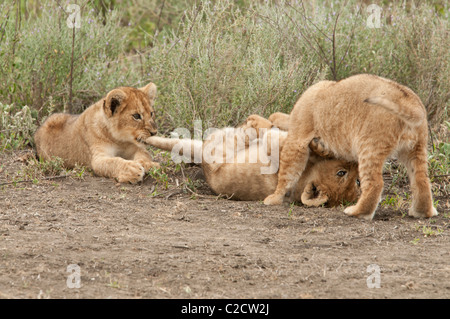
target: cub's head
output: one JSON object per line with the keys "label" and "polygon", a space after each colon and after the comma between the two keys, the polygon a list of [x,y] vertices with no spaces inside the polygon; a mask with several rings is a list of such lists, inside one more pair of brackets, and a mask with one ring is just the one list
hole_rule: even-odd
{"label": "cub's head", "polygon": [[358,164],[334,159],[332,160],[323,160],[313,165],[307,180],[306,185],[301,196],[302,203],[307,206],[319,206],[324,204],[329,207],[337,206],[346,202],[353,202],[357,200],[361,192],[358,174]]}
{"label": "cub's head", "polygon": [[144,87],[137,89],[129,87],[120,87],[109,92],[103,102],[103,110],[108,120],[109,130],[115,139],[125,142],[138,142],[147,138],[157,133],[157,126],[155,122],[155,114],[153,106],[157,90],[155,84],[150,83]]}

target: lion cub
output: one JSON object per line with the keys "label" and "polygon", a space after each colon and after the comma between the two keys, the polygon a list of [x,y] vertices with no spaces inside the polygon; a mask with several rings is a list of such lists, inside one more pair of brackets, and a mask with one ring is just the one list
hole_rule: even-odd
{"label": "lion cub", "polygon": [[417,217],[431,217],[438,214],[433,205],[430,183],[427,174],[427,141],[428,137],[426,111],[419,97],[410,89],[391,80],[362,73],[337,82],[331,81],[321,81],[305,91],[295,105],[290,115],[288,136],[282,150],[276,191],[265,199],[264,203],[268,205],[280,204],[288,191],[294,187],[299,179],[303,176],[310,152],[308,145],[314,138],[319,137],[321,142],[330,153],[337,158],[358,162],[362,193],[356,205],[348,207],[343,211],[348,215],[372,219],[380,199],[383,188],[382,170],[385,160],[390,156],[395,156],[406,165],[413,194],[413,200],[409,215]]}
{"label": "lion cub", "polygon": [[[187,151],[189,158],[199,157],[208,185],[217,194],[226,195],[233,199],[242,200],[262,200],[275,190],[277,182],[277,174],[279,151],[282,148],[288,132],[272,129],[273,123],[257,115],[251,115],[243,125],[237,129],[227,128],[215,131],[203,141],[187,139],[166,138],[155,136],[149,137],[145,142],[150,145],[165,150],[172,151],[176,156],[180,152]],[[284,200],[289,201],[297,201],[309,206],[319,206],[324,204],[328,206],[336,206],[345,201],[352,202],[356,200],[360,193],[357,164],[339,160],[323,160],[318,158],[317,162],[312,160],[308,164],[307,171],[297,183],[293,191]]]}
{"label": "lion cub", "polygon": [[102,99],[88,108],[81,115],[73,115],[60,113],[51,115],[37,131],[34,136],[38,157],[47,160],[57,156],[63,159],[65,167],[71,168],[78,164],[92,168],[96,175],[115,178],[119,182],[126,182],[135,183],[141,181],[146,171],[153,167],[159,167],[158,163],[153,162],[148,152],[139,141],[157,133],[153,106],[157,90],[155,84],[150,83],[142,88],[121,87],[111,91]]}

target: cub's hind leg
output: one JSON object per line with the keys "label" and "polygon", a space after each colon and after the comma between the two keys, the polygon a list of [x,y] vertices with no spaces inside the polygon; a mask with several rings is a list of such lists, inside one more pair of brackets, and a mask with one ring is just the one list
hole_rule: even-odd
{"label": "cub's hind leg", "polygon": [[412,193],[412,205],[409,211],[409,216],[420,217],[432,217],[438,215],[436,208],[433,206],[433,202],[430,182],[428,176],[428,170],[426,145],[418,143],[412,151],[399,157],[400,161],[406,165],[410,182]]}
{"label": "cub's hind leg", "polygon": [[34,140],[35,142],[37,155],[41,158],[45,160],[50,160],[53,156],[62,157],[61,154],[63,154],[67,146],[71,141],[67,141],[62,148],[57,142],[56,144],[54,140],[62,136],[63,130],[66,124],[71,117],[75,116],[68,114],[57,113],[50,116],[38,129],[34,135]]}

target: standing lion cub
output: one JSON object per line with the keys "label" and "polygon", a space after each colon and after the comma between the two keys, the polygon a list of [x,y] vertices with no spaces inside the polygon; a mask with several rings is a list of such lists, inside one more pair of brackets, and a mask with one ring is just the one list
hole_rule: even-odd
{"label": "standing lion cub", "polygon": [[430,183],[427,174],[427,128],[426,111],[420,99],[412,90],[393,81],[373,75],[361,74],[337,82],[331,81],[321,81],[305,91],[295,105],[290,115],[288,136],[282,150],[276,191],[265,199],[264,203],[268,205],[280,204],[288,190],[293,188],[297,181],[302,175],[308,160],[310,151],[308,145],[317,136],[326,149],[337,158],[358,162],[362,193],[356,205],[348,207],[343,211],[348,215],[372,219],[380,199],[383,188],[382,170],[385,160],[390,156],[395,156],[406,165],[413,195],[412,206],[408,214],[417,217],[431,217],[438,214],[433,205]]}
{"label": "standing lion cub", "polygon": [[78,164],[92,168],[96,175],[115,178],[119,182],[126,182],[135,183],[142,180],[146,171],[160,164],[154,162],[145,148],[139,141],[157,133],[153,106],[157,90],[155,84],[151,83],[142,88],[120,87],[109,92],[106,97],[92,105],[79,115],[73,115],[60,113],[51,115],[37,131],[34,137],[38,156],[46,161],[55,156],[63,159],[65,167],[71,168]]}

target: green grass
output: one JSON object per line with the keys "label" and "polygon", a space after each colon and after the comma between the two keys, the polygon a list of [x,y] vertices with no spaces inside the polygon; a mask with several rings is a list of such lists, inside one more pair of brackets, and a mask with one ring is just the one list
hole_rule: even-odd
{"label": "green grass", "polygon": [[65,169],[63,165],[63,159],[55,157],[50,160],[46,161],[33,158],[27,160],[25,164],[20,171],[18,171],[16,176],[14,177],[14,181],[19,182],[30,182],[34,184],[39,184],[41,180],[49,179],[61,176],[67,176],[71,173]]}
{"label": "green grass", "polygon": [[450,87],[449,38],[447,34],[449,18],[448,5],[436,1],[417,4],[416,8],[386,1],[382,13],[381,28],[369,29],[366,24],[368,17],[366,6],[355,0],[347,2],[345,6],[332,6],[329,1],[318,0],[296,5],[290,1],[234,1],[228,0],[184,2],[152,0],[150,7],[137,0],[113,1],[111,8],[103,7],[99,1],[90,2],[81,9],[82,29],[76,29],[74,43],[72,31],[66,24],[67,15],[56,0],[42,2],[42,10],[37,10],[38,2],[7,0],[0,5],[6,17],[0,24],[0,72],[5,75],[0,82],[0,103],[17,106],[18,111],[27,104],[34,113],[35,124],[40,124],[49,111],[68,110],[69,96],[72,91],[72,111],[78,113],[103,96],[112,88],[123,85],[138,86],[151,80],[159,86],[159,96],[157,100],[158,123],[164,133],[179,127],[192,128],[194,120],[202,120],[204,128],[239,124],[248,114],[257,113],[266,116],[275,111],[289,112],[301,93],[314,83],[323,79],[341,79],[357,73],[371,73],[390,78],[410,87],[420,96],[427,108],[432,128],[448,120],[448,94]]}
{"label": "green grass", "polygon": [[293,201],[290,205],[290,207],[288,213],[288,217],[291,218],[293,217],[293,212],[295,207],[295,203]]}
{"label": "green grass", "polygon": [[[444,142],[440,142],[437,146],[433,146],[433,148],[428,157],[429,169],[432,174],[432,179],[435,175],[437,177],[449,174],[450,170],[450,143]],[[446,124],[450,130],[450,126],[447,121]]]}
{"label": "green grass", "polygon": [[422,235],[423,233],[424,237],[428,237],[435,236],[439,235],[443,233],[443,229],[442,229],[438,227],[437,228],[435,227],[427,226],[424,225],[421,227]]}
{"label": "green grass", "polygon": [[37,127],[35,123],[36,121],[35,117],[33,117],[33,110],[26,106],[19,108],[13,105],[3,104],[0,102],[0,151],[20,149],[33,145],[33,141],[32,137]]}
{"label": "green grass", "polygon": [[[33,13],[33,4],[20,1],[7,0],[0,5],[2,15],[0,37],[0,73],[2,77],[0,84],[0,102],[19,106],[28,105],[42,116],[53,101],[58,111],[68,109],[69,97],[73,93],[72,111],[78,113],[101,97],[109,90],[121,85],[137,85],[138,79],[134,70],[126,68],[124,51],[130,28],[122,26],[120,22],[123,13],[115,10],[106,13],[104,18],[89,5],[81,8],[81,29],[75,29],[75,38],[73,44],[73,30],[66,25],[68,15],[56,0],[43,1],[35,5],[41,8]],[[26,9],[28,14],[21,12],[18,8]]]}
{"label": "green grass", "polygon": [[399,203],[400,197],[397,195],[391,196],[393,195],[387,195],[385,199],[381,202],[381,205],[387,207],[385,206],[392,207],[396,210],[398,210]]}
{"label": "green grass", "polygon": [[268,116],[273,111],[289,112],[300,94],[313,83],[323,79],[341,79],[357,73],[371,73],[390,78],[410,87],[420,96],[427,108],[432,128],[448,118],[448,93],[450,85],[448,22],[448,7],[442,10],[429,3],[422,3],[413,10],[393,3],[385,7],[381,29],[367,29],[365,7],[360,8],[357,1],[349,1],[348,5],[333,9],[323,1],[316,1],[300,6],[291,6],[288,1],[267,2],[252,2],[247,10],[242,10],[231,1],[220,0],[213,3],[205,1],[187,11],[178,29],[165,31],[141,57],[150,78],[160,85],[159,103],[165,107],[164,113],[159,115],[159,120],[168,131],[178,127],[192,127],[194,120],[201,119],[205,127],[219,127],[239,124],[250,112]]}
{"label": "green grass", "polygon": [[50,181],[51,185],[55,187],[59,186],[55,181],[61,178],[70,177],[76,179],[83,179],[88,169],[82,166],[77,166],[71,169],[68,169],[64,167],[62,158],[54,157],[50,160],[35,159],[30,153],[30,156],[24,156],[22,168],[10,175],[7,171],[4,172],[0,169],[6,179],[2,186],[11,185],[14,187],[18,187],[24,183],[40,184],[43,181]]}
{"label": "green grass", "polygon": [[156,184],[157,185],[165,189],[167,189],[169,185],[169,177],[167,173],[162,169],[164,168],[151,168],[147,173],[148,176],[154,179],[154,180]]}

